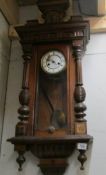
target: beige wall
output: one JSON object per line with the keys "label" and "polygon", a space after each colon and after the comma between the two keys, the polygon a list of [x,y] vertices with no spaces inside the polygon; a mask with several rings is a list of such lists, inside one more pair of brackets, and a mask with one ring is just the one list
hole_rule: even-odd
{"label": "beige wall", "polygon": [[8,29],[9,27],[3,16],[1,12],[0,13],[0,146],[1,144],[2,128],[3,124],[4,110],[5,99],[6,89],[7,78],[8,68],[9,61],[10,51],[10,41],[8,37]]}

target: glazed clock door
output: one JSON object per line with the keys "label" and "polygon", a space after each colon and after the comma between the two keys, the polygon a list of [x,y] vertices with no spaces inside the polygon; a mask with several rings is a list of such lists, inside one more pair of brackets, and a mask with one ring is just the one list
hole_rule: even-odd
{"label": "glazed clock door", "polygon": [[30,69],[30,75],[29,86],[31,95],[30,104],[31,111],[30,128],[34,135],[41,135],[45,136],[50,134],[51,133],[56,136],[61,136],[67,133],[68,132],[73,134],[73,124],[74,120],[73,103],[73,96],[75,81],[75,77],[74,62],[70,45],[66,44],[51,44],[49,45],[39,45],[34,47],[33,57],[31,62]]}

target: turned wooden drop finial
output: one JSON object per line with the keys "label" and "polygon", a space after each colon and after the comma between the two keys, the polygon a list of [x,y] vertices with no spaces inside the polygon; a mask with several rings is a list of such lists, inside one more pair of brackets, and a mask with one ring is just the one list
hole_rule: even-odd
{"label": "turned wooden drop finial", "polygon": [[26,159],[25,158],[23,154],[23,152],[19,152],[19,155],[17,159],[16,160],[16,161],[19,165],[19,169],[17,170],[22,171],[22,166],[24,163]]}
{"label": "turned wooden drop finial", "polygon": [[78,159],[81,164],[81,165],[80,169],[83,170],[84,170],[84,164],[87,159],[87,156],[85,154],[86,150],[79,150],[80,154],[79,153]]}

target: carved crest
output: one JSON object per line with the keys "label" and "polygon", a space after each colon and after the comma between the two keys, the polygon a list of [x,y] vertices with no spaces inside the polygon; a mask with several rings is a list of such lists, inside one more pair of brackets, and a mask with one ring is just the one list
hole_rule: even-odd
{"label": "carved crest", "polygon": [[62,22],[64,17],[65,17],[65,13],[69,6],[69,0],[39,0],[37,3],[39,8],[43,14],[43,18],[45,19],[45,23],[57,23]]}

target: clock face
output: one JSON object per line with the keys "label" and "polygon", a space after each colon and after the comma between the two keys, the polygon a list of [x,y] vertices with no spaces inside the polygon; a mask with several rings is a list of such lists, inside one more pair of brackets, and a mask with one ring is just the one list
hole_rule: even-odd
{"label": "clock face", "polygon": [[62,72],[66,67],[66,61],[64,55],[60,52],[56,50],[51,50],[53,51],[48,51],[41,59],[41,67],[43,70],[45,72],[49,74],[56,74]]}

